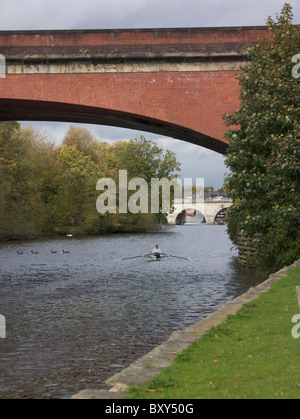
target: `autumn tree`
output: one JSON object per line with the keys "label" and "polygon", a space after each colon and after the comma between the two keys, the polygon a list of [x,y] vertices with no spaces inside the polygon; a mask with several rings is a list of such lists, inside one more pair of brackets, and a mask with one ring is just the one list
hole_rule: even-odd
{"label": "autumn tree", "polygon": [[[293,15],[291,5],[285,4],[280,15],[274,20],[270,17],[267,22],[270,37],[248,48],[248,61],[238,76],[241,89],[241,106],[239,111],[225,116],[226,125],[234,127],[225,133],[229,143],[226,164],[230,171],[225,183],[228,192],[234,200],[234,204],[229,213],[229,234],[236,244],[239,230],[245,230],[251,238],[251,245],[258,249],[257,262],[260,267],[274,271],[300,257],[300,146],[300,82],[293,77],[292,72],[293,67],[292,58],[300,52],[300,34],[299,27],[293,25]],[[256,232],[261,236],[255,237]]]}
{"label": "autumn tree", "polygon": [[50,168],[54,166],[54,160],[53,147],[46,134],[31,127],[27,128],[20,128],[19,124],[15,123],[2,123],[0,126],[0,173],[1,177],[0,190],[0,238],[14,238],[29,237],[47,231],[47,227],[49,222],[47,207],[45,202],[46,186],[50,180],[48,176]]}
{"label": "autumn tree", "polygon": [[[141,137],[133,139],[128,142],[119,142],[115,143],[111,151],[111,162],[117,170],[128,170],[128,179],[141,178],[147,182],[149,194],[148,198],[149,208],[149,213],[151,210],[151,194],[152,178],[171,180],[178,177],[178,173],[181,169],[181,164],[177,159],[176,154],[167,149],[165,151],[154,142],[146,139],[143,135]],[[156,214],[156,218],[160,222],[165,218],[162,214]],[[174,190],[172,186],[171,191],[171,201],[174,196]],[[162,201],[161,196],[162,191],[160,189],[160,201]],[[162,202],[160,202],[160,208],[162,208]],[[150,213],[148,217],[148,220],[151,216]]]}
{"label": "autumn tree", "polygon": [[56,194],[53,200],[53,214],[55,221],[55,231],[61,233],[66,233],[70,232],[80,234],[89,232],[90,226],[98,218],[95,205],[96,199],[96,191],[95,187],[98,179],[103,175],[98,165],[88,156],[81,152],[74,146],[70,146],[64,145],[59,151],[57,155],[57,172],[54,180],[56,187]]}
{"label": "autumn tree", "polygon": [[174,153],[160,149],[156,144],[143,138],[111,144],[100,141],[85,128],[71,126],[66,135],[61,146],[55,147],[49,138],[49,134],[30,127],[22,127],[16,122],[5,122],[0,124],[0,239],[13,239],[33,237],[38,235],[71,233],[76,234],[95,234],[121,232],[148,231],[157,221],[151,214],[133,213],[101,214],[97,213],[96,202],[99,194],[96,188],[97,181],[104,177],[113,178],[117,185],[119,180],[119,170],[128,170],[128,180],[137,177],[143,177],[151,186],[151,177],[171,177],[180,165]]}
{"label": "autumn tree", "polygon": [[62,145],[70,146],[74,146],[78,151],[82,153],[86,156],[90,157],[93,162],[100,165],[103,165],[105,161],[105,154],[104,154],[106,147],[106,143],[100,142],[87,128],[76,126],[71,125],[63,140]]}
{"label": "autumn tree", "polygon": [[171,179],[175,177],[180,169],[181,164],[177,161],[176,154],[167,149],[164,153],[164,150],[152,141],[146,139],[145,137],[141,136],[142,137],[133,139],[128,142],[118,142],[113,146],[112,154],[114,157],[114,164],[120,169],[127,169],[131,178],[142,178],[146,180],[149,186],[151,186],[151,178],[166,178]]}

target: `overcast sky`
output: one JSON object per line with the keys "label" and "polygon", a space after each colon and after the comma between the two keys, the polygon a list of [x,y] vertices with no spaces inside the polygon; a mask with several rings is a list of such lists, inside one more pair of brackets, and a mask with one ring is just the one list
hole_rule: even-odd
{"label": "overcast sky", "polygon": [[[0,30],[85,29],[142,28],[183,27],[253,26],[264,25],[268,16],[275,17],[281,10],[286,0],[137,0],[86,0],[82,1],[66,0],[0,0]],[[226,170],[223,157],[206,149],[169,138],[130,130],[93,125],[87,127],[100,139],[113,141],[119,139],[130,139],[143,134],[146,138],[156,140],[160,146],[167,147],[177,153],[178,158],[182,163],[182,177],[204,177],[206,186],[222,187],[224,174]],[[51,132],[56,141],[60,143],[70,124],[40,123],[33,123],[33,125],[44,128]],[[300,0],[288,1],[294,8],[295,23],[299,24],[300,18]]]}

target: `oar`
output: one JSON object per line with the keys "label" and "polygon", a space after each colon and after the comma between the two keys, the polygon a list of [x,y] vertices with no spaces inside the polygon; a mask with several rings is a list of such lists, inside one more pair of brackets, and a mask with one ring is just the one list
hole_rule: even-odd
{"label": "oar", "polygon": [[[143,255],[131,257],[115,260],[118,261],[123,261],[135,259],[140,258],[151,257],[155,257],[155,255],[153,254],[146,254],[148,255]],[[162,253],[161,256],[170,257],[171,257],[184,260],[190,261],[192,259],[181,257],[180,257],[173,255],[166,254]]]}
{"label": "oar", "polygon": [[118,261],[123,261],[135,259],[139,258],[143,258],[153,256],[152,253],[150,256],[150,254],[148,255],[143,255],[131,257],[121,259],[115,260]]}
{"label": "oar", "polygon": [[189,258],[180,257],[172,255],[168,255],[170,254],[166,255],[166,256],[175,258],[184,260],[191,261],[191,259]]}
{"label": "oar", "polygon": [[134,259],[146,257],[142,255],[141,256],[137,256],[131,257],[126,258],[117,260],[118,261],[122,261]]}

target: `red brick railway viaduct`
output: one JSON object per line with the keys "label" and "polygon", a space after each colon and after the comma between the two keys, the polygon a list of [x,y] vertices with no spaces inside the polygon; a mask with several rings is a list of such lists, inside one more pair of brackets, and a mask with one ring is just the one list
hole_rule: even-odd
{"label": "red brick railway viaduct", "polygon": [[61,121],[118,126],[161,134],[190,142],[225,154],[227,145],[223,135],[225,129],[222,119],[224,113],[239,109],[239,86],[235,76],[241,65],[246,59],[246,43],[256,43],[267,36],[266,28],[262,27],[228,28],[202,28],[62,31],[0,31],[0,54],[6,58],[6,78],[0,78],[0,120]]}

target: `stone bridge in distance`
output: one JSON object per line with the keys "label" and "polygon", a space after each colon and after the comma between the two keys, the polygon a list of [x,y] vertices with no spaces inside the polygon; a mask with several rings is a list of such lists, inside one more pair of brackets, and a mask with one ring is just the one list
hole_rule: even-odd
{"label": "stone bridge in distance", "polygon": [[192,210],[202,214],[207,224],[211,225],[215,224],[216,219],[219,214],[233,205],[233,200],[227,197],[223,197],[217,200],[213,198],[209,198],[201,200],[197,200],[197,202],[193,202],[193,200],[175,200],[174,205],[174,209],[167,217],[168,224],[173,225],[179,225],[184,224],[186,220],[187,212],[190,212]]}

